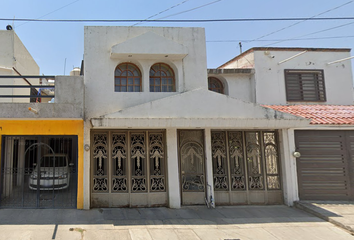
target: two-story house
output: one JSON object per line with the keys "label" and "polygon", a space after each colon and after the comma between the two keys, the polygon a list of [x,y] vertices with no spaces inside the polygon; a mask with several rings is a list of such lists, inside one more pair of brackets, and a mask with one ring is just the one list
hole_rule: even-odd
{"label": "two-story house", "polygon": [[[350,49],[286,48],[252,48],[219,67],[217,71],[209,70],[209,83],[217,81],[225,93],[232,97],[239,98],[266,106],[272,109],[311,119],[311,123],[306,127],[286,129],[282,136],[289,141],[289,147],[285,154],[290,154],[287,164],[291,164],[293,168],[293,173],[287,176],[283,174],[284,180],[293,182],[293,200],[354,200],[354,130],[353,83]],[[239,78],[232,74],[218,73],[218,71],[231,71],[235,68],[253,69],[254,73],[249,80]]]}
{"label": "two-story house", "polygon": [[[209,88],[222,94],[208,90],[204,28],[136,27],[85,27],[84,75],[85,89],[85,146],[84,207],[125,207],[142,206],[147,207],[160,206],[179,207],[183,205],[205,204],[216,205],[251,204],[283,204],[293,204],[293,181],[285,181],[286,176],[293,174],[288,154],[289,148],[287,139],[288,129],[308,126],[309,120],[264,107],[256,101],[255,69],[251,67],[247,69],[242,68],[210,70]],[[233,78],[221,91],[216,80],[225,81],[228,75]]]}

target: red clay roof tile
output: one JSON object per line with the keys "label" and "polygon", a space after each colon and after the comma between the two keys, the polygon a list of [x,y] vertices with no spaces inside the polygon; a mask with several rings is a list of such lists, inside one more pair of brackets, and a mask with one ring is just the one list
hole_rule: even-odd
{"label": "red clay roof tile", "polygon": [[354,106],[350,105],[351,106],[335,105],[285,105],[287,106],[279,105],[263,105],[263,106],[279,111],[313,120],[309,124],[330,125],[354,125]]}

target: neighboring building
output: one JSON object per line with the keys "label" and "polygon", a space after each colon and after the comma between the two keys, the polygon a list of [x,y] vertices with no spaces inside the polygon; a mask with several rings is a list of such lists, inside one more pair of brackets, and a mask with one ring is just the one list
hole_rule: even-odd
{"label": "neighboring building", "polygon": [[[41,102],[43,96],[39,95],[35,98],[30,98],[34,93],[30,92],[31,88],[24,88],[20,93],[19,85],[26,86],[38,86],[47,90],[46,76],[39,76],[39,69],[36,63],[18,38],[14,31],[0,31],[0,50],[1,54],[0,61],[0,87],[6,85],[12,88],[0,88],[1,93],[0,102],[0,148],[1,152],[0,193],[0,207],[5,208],[83,208],[83,123],[84,89],[83,76],[55,76],[55,103],[47,103]],[[46,161],[44,156],[54,154],[56,163]],[[3,95],[11,95],[11,98],[3,98]],[[27,95],[24,99],[18,95]],[[41,85],[38,80],[43,77]],[[28,78],[22,78],[25,74]],[[41,89],[36,87],[35,91]]]}
{"label": "neighboring building", "polygon": [[[37,64],[21,41],[14,31],[10,30],[0,30],[0,37],[1,41],[0,50],[0,75],[13,75],[17,76],[26,75],[39,75],[39,68]],[[0,95],[28,95],[31,93],[35,96],[38,92],[38,90],[34,88],[2,88],[1,85],[39,85],[39,79],[15,78],[0,78]],[[4,98],[0,98],[0,102],[30,102],[30,98]],[[34,101],[36,99],[31,99]]]}
{"label": "neighboring building", "polygon": [[218,78],[225,89],[229,89],[229,95],[258,103],[275,110],[306,118],[311,120],[310,125],[302,128],[292,128],[288,129],[289,152],[299,151],[302,156],[297,158],[295,165],[295,157],[289,157],[290,164],[298,167],[291,180],[294,184],[295,194],[301,200],[354,200],[354,119],[352,66],[350,60],[350,49],[288,48],[252,48],[221,66],[217,71],[235,71],[231,68],[254,68],[254,74],[249,75],[249,79],[244,79],[233,74],[216,74],[210,75]]}

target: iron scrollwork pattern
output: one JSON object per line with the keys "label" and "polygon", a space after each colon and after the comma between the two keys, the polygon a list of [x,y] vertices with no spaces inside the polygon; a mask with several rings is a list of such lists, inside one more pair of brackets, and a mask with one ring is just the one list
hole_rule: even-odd
{"label": "iron scrollwork pattern", "polygon": [[94,165],[93,188],[92,187],[93,192],[108,192],[108,172],[107,151],[107,134],[103,133],[101,134],[94,134],[93,139],[94,144],[93,145],[93,161]]}
{"label": "iron scrollwork pattern", "polygon": [[132,133],[130,138],[131,142],[130,144],[131,148],[130,152],[131,156],[130,155],[131,161],[131,169],[132,175],[131,182],[132,184],[131,189],[133,193],[136,192],[145,192],[147,191],[146,180],[146,157],[145,134],[143,133]]}
{"label": "iron scrollwork pattern", "polygon": [[127,150],[126,137],[126,133],[116,133],[112,134],[112,169],[112,192],[127,192],[128,188],[127,187]]}
{"label": "iron scrollwork pattern", "polygon": [[251,190],[264,189],[264,185],[263,181],[264,181],[262,170],[261,152],[260,145],[260,136],[259,132],[246,132],[246,147],[247,163],[248,167],[249,189]]}
{"label": "iron scrollwork pattern", "polygon": [[227,166],[226,159],[226,153],[225,132],[212,132],[211,137],[212,156],[213,160],[214,185],[214,189],[217,190],[228,190]]}
{"label": "iron scrollwork pattern", "polygon": [[187,192],[203,192],[205,187],[204,176],[204,162],[203,139],[203,135],[201,131],[181,131],[180,134],[181,169],[182,187],[182,191]]}
{"label": "iron scrollwork pattern", "polygon": [[231,177],[231,189],[234,190],[245,190],[246,188],[245,178],[244,167],[243,141],[242,132],[229,132],[228,135],[229,149]]}
{"label": "iron scrollwork pattern", "polygon": [[150,167],[150,190],[153,191],[165,191],[164,162],[165,156],[163,140],[163,134],[161,133],[149,133],[149,145]]}
{"label": "iron scrollwork pattern", "polygon": [[264,152],[266,168],[267,182],[267,188],[270,189],[280,189],[279,173],[278,168],[278,156],[276,140],[275,132],[265,132],[263,133],[264,145]]}

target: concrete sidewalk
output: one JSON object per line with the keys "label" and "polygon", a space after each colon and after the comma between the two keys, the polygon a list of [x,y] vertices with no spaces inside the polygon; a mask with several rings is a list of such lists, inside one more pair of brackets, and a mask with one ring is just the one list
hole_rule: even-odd
{"label": "concrete sidewalk", "polygon": [[244,240],[253,239],[258,240],[262,239],[269,240],[289,239],[294,240],[325,240],[354,239],[349,233],[325,221],[300,210],[283,206],[239,206],[235,207],[218,207],[214,209],[208,209],[204,207],[186,207],[179,209],[157,208],[115,209],[69,210],[23,209],[0,209],[0,239],[66,239],[132,239],[181,239],[185,240],[194,239],[223,239]]}
{"label": "concrete sidewalk", "polygon": [[300,201],[295,203],[296,207],[312,214],[332,223],[348,231],[354,235],[354,201]]}

